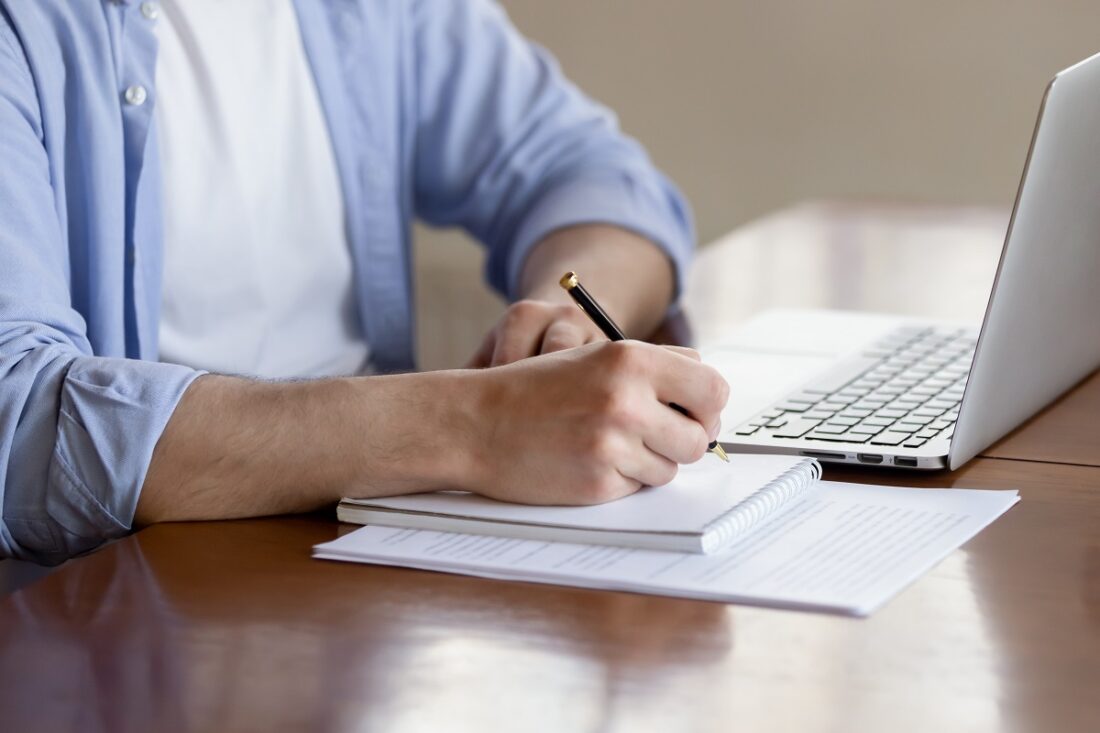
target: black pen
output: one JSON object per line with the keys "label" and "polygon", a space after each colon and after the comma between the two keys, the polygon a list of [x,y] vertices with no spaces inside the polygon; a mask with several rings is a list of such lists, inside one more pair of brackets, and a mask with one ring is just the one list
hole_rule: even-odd
{"label": "black pen", "polygon": [[[620,341],[628,339],[622,331],[611,318],[580,283],[575,272],[569,271],[561,278],[560,284],[569,294],[580,308],[611,341]],[[712,441],[707,449],[723,460],[729,462],[727,454],[717,441]],[[672,403],[670,407],[683,415],[691,417],[687,410],[678,404]]]}

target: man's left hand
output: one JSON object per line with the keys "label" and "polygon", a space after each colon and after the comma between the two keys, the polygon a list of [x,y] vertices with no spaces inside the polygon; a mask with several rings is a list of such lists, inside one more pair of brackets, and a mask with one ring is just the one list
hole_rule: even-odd
{"label": "man's left hand", "polygon": [[582,311],[572,303],[554,303],[538,300],[521,300],[511,305],[497,324],[487,335],[477,352],[467,365],[469,369],[505,365],[531,356],[550,353],[607,339]]}

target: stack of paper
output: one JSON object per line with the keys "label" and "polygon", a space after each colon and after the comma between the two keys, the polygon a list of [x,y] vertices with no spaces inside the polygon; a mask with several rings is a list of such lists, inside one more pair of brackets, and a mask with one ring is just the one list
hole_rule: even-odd
{"label": "stack of paper", "polygon": [[724,551],[710,555],[519,539],[436,531],[368,526],[313,549],[318,558],[400,566],[486,577],[677,596],[862,615],[871,613],[1018,502],[1017,491],[905,489],[818,481],[817,486],[761,522]]}

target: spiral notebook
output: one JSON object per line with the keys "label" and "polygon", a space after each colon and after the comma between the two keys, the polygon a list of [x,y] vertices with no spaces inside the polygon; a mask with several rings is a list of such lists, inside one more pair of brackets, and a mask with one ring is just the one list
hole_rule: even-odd
{"label": "spiral notebook", "polygon": [[378,499],[346,499],[338,506],[338,518],[345,522],[409,529],[442,531],[523,539],[710,554],[726,548],[753,527],[804,493],[820,479],[820,466],[813,459],[774,455],[732,455],[728,464],[708,456],[693,465],[683,466],[675,480],[667,485],[645,488],[627,498],[601,505],[577,507],[523,505],[501,502],[464,492],[449,491]]}

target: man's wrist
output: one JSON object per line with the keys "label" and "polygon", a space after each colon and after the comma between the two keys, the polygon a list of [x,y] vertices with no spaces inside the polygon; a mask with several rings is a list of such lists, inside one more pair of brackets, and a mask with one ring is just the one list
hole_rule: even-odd
{"label": "man's wrist", "polygon": [[476,371],[452,370],[382,377],[357,378],[360,393],[355,401],[360,427],[351,438],[352,449],[359,458],[352,482],[361,489],[360,494],[375,496],[453,488],[471,489],[480,474],[485,450],[482,445],[479,412],[484,387]]}

